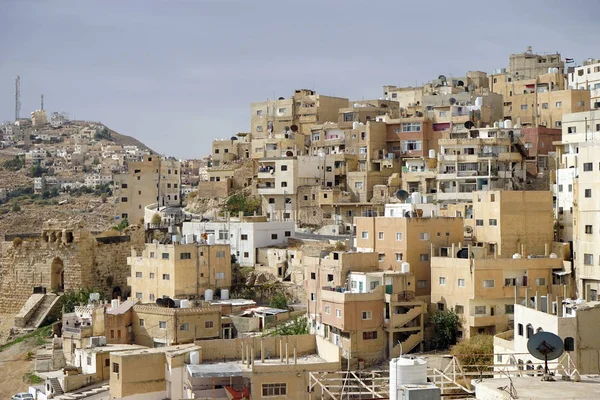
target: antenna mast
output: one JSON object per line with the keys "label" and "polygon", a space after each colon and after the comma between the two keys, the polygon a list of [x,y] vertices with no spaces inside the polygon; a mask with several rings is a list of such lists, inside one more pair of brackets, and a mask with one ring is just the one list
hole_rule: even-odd
{"label": "antenna mast", "polygon": [[41,106],[40,110],[42,110],[43,112],[44,108],[44,96],[45,95],[41,94]]}
{"label": "antenna mast", "polygon": [[20,76],[17,76],[15,82],[15,121],[19,120],[20,111],[21,107],[20,96]]}

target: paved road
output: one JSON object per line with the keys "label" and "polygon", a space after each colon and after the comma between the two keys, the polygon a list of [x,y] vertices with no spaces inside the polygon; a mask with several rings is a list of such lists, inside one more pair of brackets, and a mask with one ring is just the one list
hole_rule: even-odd
{"label": "paved road", "polygon": [[295,232],[295,237],[299,239],[317,240],[332,240],[341,241],[346,240],[352,238],[352,236],[350,235],[321,235],[313,233]]}

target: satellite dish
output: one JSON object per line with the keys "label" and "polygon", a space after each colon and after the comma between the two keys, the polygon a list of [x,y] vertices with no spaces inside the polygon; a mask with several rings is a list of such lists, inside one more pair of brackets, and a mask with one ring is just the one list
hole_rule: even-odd
{"label": "satellite dish", "polygon": [[457,258],[464,259],[468,259],[468,248],[464,248],[460,250],[456,253]]}
{"label": "satellite dish", "polygon": [[159,298],[156,300],[156,304],[161,307],[164,307],[165,305],[163,298]]}
{"label": "satellite dish", "polygon": [[550,332],[539,332],[532,336],[527,343],[527,348],[530,354],[536,358],[544,361],[545,363],[544,376],[541,381],[553,381],[554,379],[549,375],[548,364],[548,360],[556,359],[562,355],[564,348],[562,339],[558,336]]}
{"label": "satellite dish", "polygon": [[458,87],[460,87],[464,86],[464,82],[461,80],[459,80],[457,84]]}
{"label": "satellite dish", "polygon": [[473,128],[475,124],[471,121],[466,121],[464,124],[465,128],[467,129],[471,129]]}
{"label": "satellite dish", "polygon": [[464,233],[469,233],[469,234],[473,232],[473,228],[470,226],[465,226],[464,231],[466,232]]}
{"label": "satellite dish", "polygon": [[239,139],[235,136],[232,136],[230,140],[235,141],[233,140],[237,140]]}
{"label": "satellite dish", "polygon": [[169,298],[165,298],[163,299],[164,303],[164,307],[169,308],[175,308],[175,303],[173,299]]}
{"label": "satellite dish", "polygon": [[287,157],[293,157],[293,155],[294,155],[292,151],[287,151],[286,154]]}
{"label": "satellite dish", "polygon": [[285,98],[283,97],[279,97],[278,100],[285,100]]}
{"label": "satellite dish", "polygon": [[299,129],[297,125],[293,124],[295,125],[291,125],[290,128],[292,132],[298,132],[298,128]]}
{"label": "satellite dish", "polygon": [[439,75],[438,78],[440,81],[446,81],[446,77],[443,75]]}
{"label": "satellite dish", "polygon": [[397,191],[396,194],[397,199],[402,200],[400,201],[405,201],[411,195],[406,191],[401,189]]}
{"label": "satellite dish", "polygon": [[450,105],[453,105],[457,103],[457,102],[456,98],[452,97],[448,99],[450,100],[449,101]]}

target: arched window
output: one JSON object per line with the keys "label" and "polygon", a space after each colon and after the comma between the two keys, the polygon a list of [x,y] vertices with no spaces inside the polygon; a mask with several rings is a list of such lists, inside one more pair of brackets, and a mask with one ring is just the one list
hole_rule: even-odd
{"label": "arched window", "polygon": [[529,339],[532,335],[533,337],[534,331],[533,326],[530,324],[529,323],[526,327],[527,329],[527,333],[526,337]]}
{"label": "arched window", "polygon": [[564,339],[564,350],[567,351],[574,351],[574,340],[572,337],[568,337]]}

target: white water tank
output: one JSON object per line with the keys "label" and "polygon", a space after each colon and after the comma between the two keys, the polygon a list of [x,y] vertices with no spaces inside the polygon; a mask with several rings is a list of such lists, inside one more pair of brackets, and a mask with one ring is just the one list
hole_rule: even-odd
{"label": "white water tank", "polygon": [[198,351],[194,351],[190,352],[190,364],[193,365],[198,365],[200,362],[200,355]]}
{"label": "white water tank", "polygon": [[549,258],[558,258],[557,254],[555,253],[550,253]]}
{"label": "white water tank", "polygon": [[427,384],[427,363],[425,359],[409,356],[404,356],[390,360],[389,390],[390,396],[390,400],[400,400],[403,398],[401,392],[402,386],[413,384]]}
{"label": "white water tank", "polygon": [[512,120],[508,119],[507,118],[504,122],[504,127],[507,129],[512,129]]}
{"label": "white water tank", "polygon": [[498,126],[500,129],[504,128],[504,123],[502,120],[498,122]]}
{"label": "white water tank", "polygon": [[357,121],[353,122],[352,127],[353,130],[354,128],[354,130],[358,129],[359,125],[359,123],[360,122]]}
{"label": "white water tank", "polygon": [[475,106],[477,107],[481,107],[483,104],[483,97],[476,97],[475,102]]}
{"label": "white water tank", "polygon": [[208,234],[207,240],[207,244],[210,245],[214,245],[215,243],[215,235],[213,234]]}
{"label": "white water tank", "polygon": [[191,233],[185,235],[186,241],[186,243],[190,244],[195,242],[194,235],[195,234]]}
{"label": "white water tank", "polygon": [[403,262],[401,265],[401,273],[409,273],[410,271],[410,264],[407,262]]}
{"label": "white water tank", "polygon": [[411,202],[414,204],[420,204],[421,202],[421,197],[419,193],[418,192],[414,192],[412,193],[411,194]]}
{"label": "white water tank", "polygon": [[512,258],[514,259],[518,259],[522,258],[521,254],[517,253],[513,254]]}
{"label": "white water tank", "polygon": [[554,72],[554,68],[553,67],[549,67],[547,73],[549,73],[549,74]]}
{"label": "white water tank", "polygon": [[206,289],[204,293],[205,300],[208,301],[212,301],[213,299],[213,290],[211,289]]}
{"label": "white water tank", "polygon": [[111,301],[111,308],[115,308],[119,306],[119,301],[118,299],[114,299],[112,300]]}
{"label": "white water tank", "polygon": [[229,289],[222,289],[221,292],[221,300],[228,300],[229,298]]}
{"label": "white water tank", "polygon": [[429,158],[435,158],[435,153],[436,155],[435,149],[430,149],[428,154]]}
{"label": "white water tank", "polygon": [[191,302],[187,299],[182,299],[180,302],[180,308],[191,308]]}

